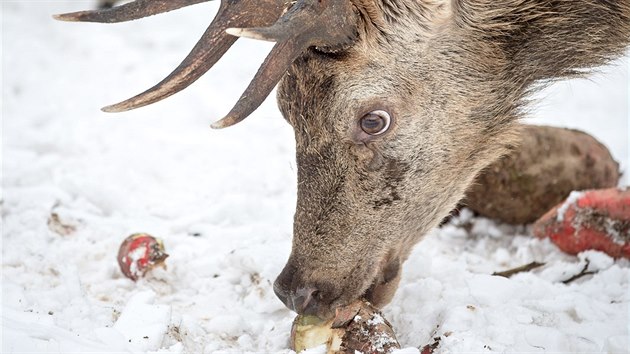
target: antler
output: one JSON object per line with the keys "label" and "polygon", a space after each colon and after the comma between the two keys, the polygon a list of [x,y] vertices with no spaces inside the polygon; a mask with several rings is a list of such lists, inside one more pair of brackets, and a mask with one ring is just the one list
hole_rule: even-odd
{"label": "antler", "polygon": [[53,17],[58,20],[73,22],[88,22],[115,23],[129,21],[157,14],[163,13],[210,0],[139,0],[116,7],[93,11],[83,11],[65,14],[55,15]]}
{"label": "antler", "polygon": [[[266,98],[294,60],[307,48],[314,46],[320,50],[330,52],[343,49],[351,44],[357,35],[356,25],[357,17],[349,0],[300,0],[290,3],[285,0],[222,0],[217,15],[201,38],[189,54],[175,70],[158,84],[144,92],[125,101],[102,108],[107,112],[118,112],[130,110],[154,103],[170,96],[186,88],[210,69],[225,53],[240,36],[277,42],[246,90],[226,117],[212,124],[212,128],[223,128],[240,122],[252,113]],[[54,16],[58,20],[110,23],[134,20],[210,0],[138,0],[107,10],[85,11]]]}
{"label": "antler", "polygon": [[296,3],[273,25],[269,27],[247,28],[233,28],[227,29],[227,33],[238,36],[277,42],[269,55],[244,93],[235,106],[227,116],[213,124],[212,128],[222,128],[233,125],[243,120],[257,108],[271,91],[294,60],[305,50],[311,46],[315,46],[324,51],[337,51],[351,44],[357,35],[356,26],[357,20],[351,3],[346,0],[303,0]]}

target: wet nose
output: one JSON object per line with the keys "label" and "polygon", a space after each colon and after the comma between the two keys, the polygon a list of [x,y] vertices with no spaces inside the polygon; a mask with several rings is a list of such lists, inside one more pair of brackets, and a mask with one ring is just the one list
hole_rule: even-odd
{"label": "wet nose", "polygon": [[314,315],[318,313],[322,304],[321,293],[316,285],[306,283],[294,263],[290,260],[274,283],[273,289],[278,298],[290,309],[300,314]]}
{"label": "wet nose", "polygon": [[278,298],[290,309],[300,314],[315,315],[317,312],[319,304],[316,297],[318,292],[316,288],[312,287],[299,287],[293,291],[284,288],[276,281],[274,284],[274,291]]}

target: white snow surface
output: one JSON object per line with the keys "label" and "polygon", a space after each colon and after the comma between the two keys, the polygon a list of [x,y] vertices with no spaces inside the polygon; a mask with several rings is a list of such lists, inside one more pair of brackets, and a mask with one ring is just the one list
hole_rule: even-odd
{"label": "white snow surface", "polygon": [[577,201],[586,193],[582,191],[572,191],[569,195],[557,210],[557,215],[556,220],[561,223],[564,219],[565,214],[568,210],[570,208],[576,205]]}
{"label": "white snow surface", "polygon": [[[272,95],[247,121],[228,129],[213,132],[208,125],[230,110],[272,45],[241,39],[210,73],[182,93],[149,107],[116,115],[101,113],[97,108],[135,94],[161,79],[188,53],[219,6],[213,2],[131,23],[115,25],[61,23],[51,20],[51,14],[90,8],[92,1],[2,1],[2,353],[43,352],[59,353],[88,352],[183,353],[273,352],[286,353],[293,314],[274,296],[271,284],[289,257],[296,186],[293,133],[277,109]],[[405,353],[414,353],[440,336],[439,353],[476,352],[534,353],[559,352],[619,353],[629,351],[630,262],[589,250],[576,257],[565,255],[549,242],[531,237],[527,228],[502,225],[464,213],[420,242],[405,265],[402,280],[393,302],[384,309],[384,316],[393,324]],[[628,170],[628,64],[627,57],[588,80],[560,83],[543,92],[530,121],[583,129],[604,142]],[[133,232],[147,232],[163,239],[168,253],[167,269],[156,268],[136,283],[122,276],[115,259],[120,242]],[[544,267],[506,279],[490,274],[534,261],[547,263]],[[56,233],[46,223],[54,211],[63,223],[77,228],[67,236]],[[566,285],[560,282],[581,271],[587,259],[594,274]]]}

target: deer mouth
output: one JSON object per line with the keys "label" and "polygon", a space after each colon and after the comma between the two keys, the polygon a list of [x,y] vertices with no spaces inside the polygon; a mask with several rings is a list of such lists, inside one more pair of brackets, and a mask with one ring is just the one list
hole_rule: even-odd
{"label": "deer mouth", "polygon": [[351,298],[346,298],[342,295],[336,298],[332,303],[329,309],[329,312],[316,314],[322,318],[328,315],[332,316],[335,312],[335,309],[345,306],[359,299],[366,300],[377,308],[381,308],[388,304],[392,299],[399,284],[401,273],[401,259],[397,257],[392,257],[389,255],[379,262],[377,268],[373,274],[375,274],[366,289],[358,296],[354,296]]}
{"label": "deer mouth", "polygon": [[400,272],[401,264],[399,259],[393,259],[388,262],[377,275],[370,286],[361,296],[378,308],[380,308],[390,302],[397,288],[400,278]]}

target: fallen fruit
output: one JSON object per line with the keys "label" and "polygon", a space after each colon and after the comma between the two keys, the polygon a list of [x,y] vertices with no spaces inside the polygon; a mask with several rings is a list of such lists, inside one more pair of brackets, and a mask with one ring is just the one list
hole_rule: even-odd
{"label": "fallen fruit", "polygon": [[539,219],[534,225],[533,232],[538,237],[548,237],[562,250],[570,254],[575,254],[587,250],[597,250],[602,251],[615,258],[623,257],[630,258],[630,188],[621,189],[615,188],[592,190],[580,192],[572,192],[568,198],[561,204],[555,207]]}
{"label": "fallen fruit", "polygon": [[121,270],[125,276],[135,281],[146,274],[149,270],[159,265],[164,266],[164,262],[168,255],[165,251],[162,241],[146,233],[136,233],[126,238],[122,243],[119,249],[117,259]]}
{"label": "fallen fruit", "polygon": [[522,125],[522,141],[513,152],[490,165],[478,176],[466,195],[463,204],[483,216],[513,224],[521,224],[534,222],[551,208],[561,202],[574,190],[609,188],[617,186],[620,175],[618,163],[614,160],[606,147],[591,136],[580,131],[562,128],[527,125]]}
{"label": "fallen fruit", "polygon": [[338,309],[335,318],[328,321],[323,321],[314,316],[308,316],[298,315],[294,321],[291,332],[291,349],[299,352],[322,345],[326,346],[327,354],[354,354],[358,352],[365,354],[378,354],[389,353],[400,346],[388,321],[384,319],[379,310],[375,308],[367,301],[359,300],[349,305]]}

